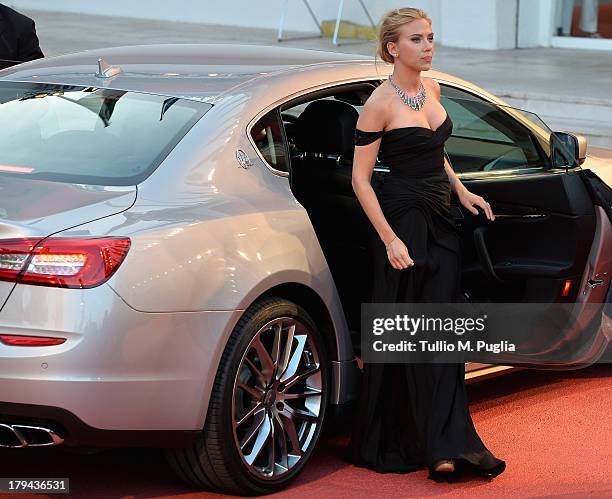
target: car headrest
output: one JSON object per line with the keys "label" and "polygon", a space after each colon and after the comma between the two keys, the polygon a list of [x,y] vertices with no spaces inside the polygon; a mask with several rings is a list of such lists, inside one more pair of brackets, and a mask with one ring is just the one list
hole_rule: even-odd
{"label": "car headrest", "polygon": [[356,109],[344,102],[329,100],[320,100],[309,103],[296,120],[295,127],[295,141],[298,148],[304,152],[342,155],[352,157],[354,150],[354,134],[359,115]]}

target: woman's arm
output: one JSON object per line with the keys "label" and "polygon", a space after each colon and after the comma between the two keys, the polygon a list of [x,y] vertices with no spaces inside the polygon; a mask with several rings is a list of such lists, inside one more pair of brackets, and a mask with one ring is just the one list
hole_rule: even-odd
{"label": "woman's arm", "polygon": [[455,192],[462,206],[463,206],[474,215],[478,215],[477,207],[480,207],[484,212],[487,219],[493,221],[495,218],[491,207],[485,199],[471,192],[462,184],[446,158],[444,160],[444,167],[449,179],[451,185],[451,189]]}
{"label": "woman's arm", "polygon": [[[470,192],[460,181],[446,157],[444,159],[444,168],[449,180],[452,190],[456,193],[460,203],[474,215],[478,215],[478,211],[477,207],[480,207],[484,212],[487,218],[492,221],[495,219],[493,212],[488,202],[485,201],[482,197]],[[435,98],[440,102],[441,91],[438,82],[432,79],[428,79],[432,84],[434,91]]]}
{"label": "woman's arm", "polygon": [[[380,138],[370,144],[355,147],[352,174],[352,186],[359,201],[364,211],[386,247],[390,262],[395,269],[402,269],[414,265],[403,242],[398,238],[386,219],[383,213],[375,193],[371,185],[371,177],[378,153],[381,140]],[[385,128],[384,115],[380,108],[382,103],[371,97],[366,103],[357,124],[358,129],[364,131],[380,131]]]}
{"label": "woman's arm", "polygon": [[446,157],[444,159],[444,167],[450,182],[451,188],[457,195],[467,190],[464,185],[460,181]]}

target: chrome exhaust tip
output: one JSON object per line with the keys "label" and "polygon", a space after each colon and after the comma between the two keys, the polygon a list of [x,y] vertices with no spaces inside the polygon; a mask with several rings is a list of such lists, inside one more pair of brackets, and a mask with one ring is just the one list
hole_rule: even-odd
{"label": "chrome exhaust tip", "polygon": [[14,424],[0,423],[0,448],[7,448],[45,447],[60,445],[65,440],[52,429],[38,426],[33,426]]}

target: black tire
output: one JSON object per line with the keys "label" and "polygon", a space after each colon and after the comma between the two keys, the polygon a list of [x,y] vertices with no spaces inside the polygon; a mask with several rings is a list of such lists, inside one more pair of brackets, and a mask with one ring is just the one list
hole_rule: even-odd
{"label": "black tire", "polygon": [[[188,448],[167,450],[167,457],[174,470],[184,480],[200,489],[215,490],[240,495],[256,495],[272,493],[283,488],[299,474],[316,446],[323,426],[329,395],[329,369],[324,342],[314,322],[306,311],[298,305],[287,300],[278,298],[265,298],[256,303],[246,311],[237,324],[228,341],[219,366],[212,391],[206,420],[203,431],[194,444]],[[243,374],[245,364],[242,358],[256,351],[255,364],[260,352],[249,346],[256,336],[264,342],[264,335],[274,334],[273,330],[263,327],[280,318],[290,318],[285,324],[295,324],[295,331],[308,332],[306,341],[303,334],[293,337],[292,345],[300,345],[299,337],[307,346],[300,355],[291,356],[300,359],[299,364],[308,378],[294,382],[293,389],[277,380],[278,389],[268,388],[275,393],[270,397],[263,396],[260,403],[254,398],[248,402],[253,410],[255,405],[263,404],[255,414],[269,414],[269,419],[264,415],[260,417],[272,427],[271,442],[266,440],[269,463],[275,463],[274,455],[288,465],[289,446],[293,453],[290,457],[294,462],[296,453],[301,455],[292,466],[279,467],[279,476],[274,476],[277,465],[271,464],[272,476],[264,476],[267,466],[258,475],[257,460],[249,465],[238,443],[240,427],[234,430],[234,418],[239,419],[234,413],[234,396],[242,391],[234,386],[239,367]],[[301,385],[318,407],[318,418],[313,418],[307,413],[309,419],[293,418],[295,404],[302,404],[297,400],[287,401],[280,398],[300,390]],[[295,452],[294,440],[287,439],[289,433],[281,432],[285,425],[275,426],[283,420],[284,411],[291,411],[291,421],[302,421],[299,429],[309,428],[304,447]],[[320,385],[320,394],[311,395],[317,391],[306,386],[314,377]],[[252,429],[266,426],[263,422],[258,425],[253,414],[253,427],[246,432],[251,435],[257,430]],[[244,396],[236,396],[243,402],[250,396],[248,391]],[[312,362],[314,349],[318,362]],[[246,449],[252,440],[244,438],[248,443]],[[280,413],[276,410],[280,407],[284,408]],[[237,407],[236,412],[246,409]],[[279,452],[284,446],[286,453]],[[254,440],[259,440],[258,433]]]}

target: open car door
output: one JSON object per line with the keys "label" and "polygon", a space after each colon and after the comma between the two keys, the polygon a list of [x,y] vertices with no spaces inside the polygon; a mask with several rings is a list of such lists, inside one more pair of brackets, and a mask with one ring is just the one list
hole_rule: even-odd
{"label": "open car door", "polygon": [[[453,212],[462,231],[462,284],[466,298],[473,303],[572,303],[577,322],[555,346],[543,338],[537,352],[533,353],[533,339],[529,358],[513,357],[512,363],[557,368],[582,366],[595,362],[604,352],[612,334],[609,310],[603,310],[610,299],[609,285],[612,268],[612,231],[610,207],[611,189],[590,171],[581,169],[570,157],[566,162],[551,159],[550,132],[537,116],[518,110],[497,105],[457,87],[442,82],[442,102],[453,122],[453,132],[446,144],[447,155],[455,171],[469,190],[485,198],[491,205],[496,218],[494,222],[470,214],[454,200]],[[551,348],[562,347],[572,352],[571,358],[561,364],[547,362]]]}

